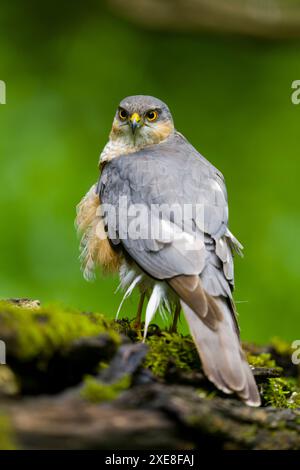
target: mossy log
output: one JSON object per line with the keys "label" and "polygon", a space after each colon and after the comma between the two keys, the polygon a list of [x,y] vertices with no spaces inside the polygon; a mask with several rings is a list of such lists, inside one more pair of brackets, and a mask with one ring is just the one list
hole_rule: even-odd
{"label": "mossy log", "polygon": [[297,382],[299,373],[298,367],[292,364],[289,346],[275,341],[269,346],[261,347],[245,345],[250,363],[254,364],[254,373],[262,395],[263,407],[255,409],[246,406],[234,397],[221,394],[206,380],[191,338],[162,331],[155,325],[151,326],[146,344],[141,343],[131,321],[126,319],[116,322],[106,320],[101,314],[76,312],[66,309],[1,302],[0,307],[0,337],[7,345],[7,365],[0,365],[0,448],[37,449],[190,449],[202,447],[217,449],[300,449],[300,395]]}

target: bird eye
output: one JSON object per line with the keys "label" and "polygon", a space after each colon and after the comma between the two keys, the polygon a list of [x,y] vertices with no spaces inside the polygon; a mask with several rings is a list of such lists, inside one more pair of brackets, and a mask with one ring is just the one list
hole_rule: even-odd
{"label": "bird eye", "polygon": [[158,117],[158,112],[156,111],[148,111],[146,114],[146,118],[151,122],[155,121]]}
{"label": "bird eye", "polygon": [[124,109],[120,109],[119,112],[119,118],[123,121],[125,121],[127,119],[128,115],[128,114]]}

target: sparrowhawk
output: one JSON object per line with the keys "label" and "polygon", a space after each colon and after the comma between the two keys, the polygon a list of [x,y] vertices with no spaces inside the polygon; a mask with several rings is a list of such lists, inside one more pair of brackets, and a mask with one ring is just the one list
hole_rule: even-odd
{"label": "sparrowhawk", "polygon": [[100,178],[78,205],[77,212],[77,227],[82,232],[81,249],[82,264],[85,277],[90,278],[96,266],[101,265],[105,271],[120,272],[121,286],[125,291],[123,300],[128,297],[136,286],[140,291],[141,297],[138,312],[140,318],[144,297],[148,299],[145,317],[144,336],[154,315],[159,310],[164,317],[174,314],[173,329],[182,308],[200,357],[203,369],[209,380],[225,393],[235,393],[249,405],[256,406],[260,405],[260,398],[255,381],[240,344],[238,324],[232,294],[234,285],[233,252],[241,253],[242,246],[228,229],[228,207],[226,187],[222,173],[200,154],[174,126],[173,119],[168,106],[159,99],[149,96],[138,95],[128,97],[121,101],[114,118],[109,140],[100,156]]}

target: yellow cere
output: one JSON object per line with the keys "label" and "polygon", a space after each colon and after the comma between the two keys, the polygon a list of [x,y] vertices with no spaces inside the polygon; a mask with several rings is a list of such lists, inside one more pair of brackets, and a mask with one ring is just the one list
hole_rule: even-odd
{"label": "yellow cere", "polygon": [[137,113],[133,113],[130,118],[131,121],[134,121],[139,122],[141,119],[140,115]]}

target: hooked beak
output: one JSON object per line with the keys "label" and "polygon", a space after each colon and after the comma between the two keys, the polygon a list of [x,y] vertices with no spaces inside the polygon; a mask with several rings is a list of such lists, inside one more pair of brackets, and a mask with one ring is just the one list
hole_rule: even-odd
{"label": "hooked beak", "polygon": [[133,113],[130,118],[130,126],[133,134],[135,134],[136,129],[141,127],[142,124],[140,115],[137,113]]}

